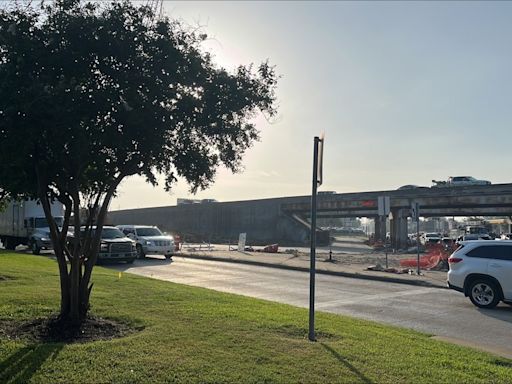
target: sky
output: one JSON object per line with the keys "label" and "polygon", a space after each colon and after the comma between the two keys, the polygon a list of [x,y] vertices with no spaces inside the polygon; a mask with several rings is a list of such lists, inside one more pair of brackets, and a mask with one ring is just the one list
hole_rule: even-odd
{"label": "sky", "polygon": [[164,1],[164,14],[193,26],[200,26],[209,37],[202,47],[213,54],[218,65],[230,70],[241,64],[259,63],[267,59],[281,76],[277,92],[279,108],[278,116],[270,121],[260,116],[255,120],[262,137],[244,156],[244,172],[236,174],[221,168],[213,186],[192,196],[185,181],[180,181],[170,193],[165,192],[163,186],[153,187],[137,176],[128,178],[121,184],[118,195],[111,204],[112,210],[175,205],[177,198],[212,198],[222,202],[311,194],[313,138],[325,131],[324,166],[324,183],[318,191],[349,192],[391,190],[406,184],[430,186],[433,180],[445,180],[450,176],[467,175],[497,183],[512,182],[512,152],[509,147],[512,115],[512,2],[380,2],[232,1],[224,2]]}

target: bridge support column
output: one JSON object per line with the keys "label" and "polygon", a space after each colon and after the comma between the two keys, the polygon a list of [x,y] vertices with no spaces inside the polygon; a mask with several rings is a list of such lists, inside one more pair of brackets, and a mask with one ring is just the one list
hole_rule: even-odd
{"label": "bridge support column", "polygon": [[385,243],[386,239],[386,218],[384,217],[378,216],[374,218],[375,228],[375,240],[378,241]]}
{"label": "bridge support column", "polygon": [[390,224],[391,230],[391,244],[394,249],[402,249],[407,247],[408,234],[407,217],[401,209],[392,211],[393,217]]}

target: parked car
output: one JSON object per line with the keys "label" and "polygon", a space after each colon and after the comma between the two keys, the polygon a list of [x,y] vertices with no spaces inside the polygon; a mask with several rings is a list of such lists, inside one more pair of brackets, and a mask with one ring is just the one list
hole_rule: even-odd
{"label": "parked car", "polygon": [[506,234],[501,234],[500,239],[503,240],[512,240],[512,233],[504,233]]}
{"label": "parked car", "polygon": [[420,240],[421,244],[425,245],[429,243],[434,244],[435,244],[441,241],[441,234],[439,233],[424,233],[420,238]]}
{"label": "parked car", "polygon": [[455,242],[455,240],[450,237],[442,237],[441,242],[445,248],[451,248]]}
{"label": "parked car", "polygon": [[143,258],[148,254],[164,255],[167,259],[171,259],[175,249],[174,238],[171,236],[163,234],[158,227],[154,226],[134,225],[118,225],[117,227],[128,237],[136,242],[136,247],[138,258]]}
{"label": "parked car", "polygon": [[479,240],[475,241],[463,241],[460,246],[449,258],[448,286],[453,289],[465,294],[475,306],[482,308],[493,308],[501,301],[512,304],[512,251],[512,242],[504,241],[492,241]]}
{"label": "parked car", "polygon": [[[124,235],[118,228],[109,226],[104,226],[101,233],[101,241],[97,261],[98,265],[104,262],[118,262],[123,261],[130,264],[135,260],[137,256],[135,242]],[[68,237],[69,245],[71,249],[74,245],[73,238],[75,234],[71,233]],[[92,226],[93,235],[96,230],[96,226]],[[85,226],[81,230],[82,237],[85,231]]]}
{"label": "parked car", "polygon": [[469,176],[454,176],[456,177],[450,176],[447,181],[441,181],[431,180],[434,184],[433,187],[454,187],[458,186],[479,185],[490,185],[492,182],[485,180],[478,180],[473,177]]}
{"label": "parked car", "polygon": [[460,244],[461,242],[465,241],[484,240],[494,240],[487,234],[466,234],[458,237],[456,242]]}

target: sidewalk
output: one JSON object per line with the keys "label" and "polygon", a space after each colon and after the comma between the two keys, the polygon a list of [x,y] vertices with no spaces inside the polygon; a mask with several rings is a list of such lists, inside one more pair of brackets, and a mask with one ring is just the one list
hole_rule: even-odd
{"label": "sidewalk", "polygon": [[[344,262],[344,254],[332,254],[332,261],[329,261],[329,255],[325,253],[321,253],[316,255],[316,273],[323,274],[364,279],[437,288],[446,288],[446,272],[442,271],[422,271],[422,275],[418,276],[415,274],[400,274],[388,272],[369,271],[365,269],[371,264],[357,263],[358,264]],[[309,272],[310,264],[310,256],[303,253],[298,254],[278,253],[248,252],[229,251],[227,247],[214,245],[212,250],[198,249],[183,249],[175,256],[179,257],[192,258],[225,262],[237,263]]]}

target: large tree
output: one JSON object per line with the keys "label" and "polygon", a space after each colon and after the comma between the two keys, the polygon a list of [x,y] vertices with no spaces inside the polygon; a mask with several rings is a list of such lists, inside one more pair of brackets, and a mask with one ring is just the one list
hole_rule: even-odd
{"label": "large tree", "polygon": [[[91,274],[97,259],[101,231],[110,202],[122,180],[130,175],[142,175],[153,185],[161,174],[168,190],[179,176],[188,182],[193,192],[213,183],[217,167],[223,165],[235,172],[240,170],[242,155],[258,137],[258,131],[252,121],[256,113],[275,115],[275,70],[266,61],[258,66],[240,66],[231,73],[214,65],[212,57],[200,47],[205,35],[190,30],[178,22],[165,18],[155,21],[151,8],[135,6],[128,1],[105,3],[93,3],[76,0],[57,0],[36,6],[4,8],[0,13],[0,188],[12,198],[36,198],[40,200],[50,225],[52,241],[60,272],[61,299],[60,318],[79,323],[88,313],[91,288]],[[88,212],[86,236],[74,236],[71,247],[67,238],[68,228],[72,227],[77,234],[80,229],[80,209],[85,206]],[[65,205],[64,227],[58,227],[51,218],[50,205],[54,199]],[[89,230],[94,223],[96,231]]]}

